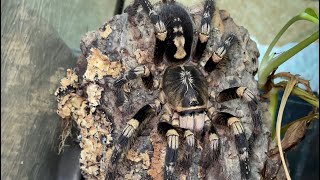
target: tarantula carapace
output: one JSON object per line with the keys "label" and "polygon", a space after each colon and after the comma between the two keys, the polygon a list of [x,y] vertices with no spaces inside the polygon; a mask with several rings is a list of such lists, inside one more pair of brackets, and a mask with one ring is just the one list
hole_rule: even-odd
{"label": "tarantula carapace", "polygon": [[[213,28],[211,24],[213,14],[215,9],[215,5],[213,0],[205,0],[201,23],[199,30],[195,37],[199,38],[194,48],[193,48],[194,29],[194,24],[191,17],[184,7],[174,1],[163,0],[158,12],[157,12],[148,0],[135,0],[133,4],[127,8],[129,18],[135,15],[140,5],[148,15],[154,27],[157,39],[154,55],[154,62],[156,65],[165,64],[165,69],[161,74],[160,86],[156,86],[160,91],[158,98],[141,108],[127,123],[114,145],[113,153],[111,155],[106,179],[114,179],[117,165],[121,156],[131,145],[140,128],[150,117],[159,116],[158,131],[167,141],[167,147],[165,160],[164,179],[174,179],[174,172],[178,154],[181,139],[184,139],[188,148],[191,149],[195,147],[195,139],[200,136],[206,138],[209,145],[210,156],[214,161],[219,154],[219,137],[214,125],[216,124],[230,127],[234,134],[239,157],[242,179],[249,179],[250,172],[248,156],[249,146],[241,121],[233,115],[225,112],[219,112],[209,103],[210,95],[207,78],[232,45],[237,42],[236,34],[228,34],[217,49],[211,54],[210,58],[206,59],[201,58],[205,50]],[[220,92],[214,99],[218,103],[238,98],[245,100],[248,104],[250,109],[253,121],[259,121],[259,116],[255,111],[257,108],[257,100],[251,91],[245,87],[233,87]],[[122,76],[113,83],[116,88],[122,88],[123,85],[131,80],[141,78],[146,88],[150,89],[155,88],[153,77],[153,72],[145,65],[141,65],[124,72]],[[191,50],[195,49],[195,53]]]}

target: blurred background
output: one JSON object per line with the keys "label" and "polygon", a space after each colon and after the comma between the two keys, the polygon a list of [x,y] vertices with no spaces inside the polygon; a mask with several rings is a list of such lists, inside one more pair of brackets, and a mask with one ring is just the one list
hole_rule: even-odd
{"label": "blurred background", "polygon": [[[116,10],[117,0],[75,0],[71,1],[61,0],[1,0],[1,7],[1,155],[1,179],[56,179],[55,174],[58,169],[59,158],[57,154],[58,140],[60,133],[60,125],[56,111],[56,102],[54,92],[58,86],[60,80],[65,74],[67,68],[74,68],[79,51],[80,40],[86,32],[96,30],[104,23],[110,20]],[[274,37],[285,23],[294,16],[308,7],[314,8],[319,15],[319,0],[289,0],[273,1],[253,0],[249,1],[241,0],[217,0],[217,6],[221,9],[227,10],[236,23],[245,27],[257,43],[261,58]],[[309,128],[305,139],[295,150],[288,153],[291,175],[293,179],[319,179],[319,121],[313,121]],[[319,42],[317,41],[292,58],[278,69],[278,71],[285,71],[300,75],[311,82],[312,90],[319,94]],[[315,32],[319,27],[307,22],[296,22],[285,34],[280,40],[275,49],[276,53],[281,53]],[[284,116],[285,123],[306,115],[311,110],[311,106],[295,97],[290,97]],[[196,6],[202,6],[202,1],[196,0],[176,0],[189,7]],[[126,0],[124,6],[125,7],[133,1]]]}

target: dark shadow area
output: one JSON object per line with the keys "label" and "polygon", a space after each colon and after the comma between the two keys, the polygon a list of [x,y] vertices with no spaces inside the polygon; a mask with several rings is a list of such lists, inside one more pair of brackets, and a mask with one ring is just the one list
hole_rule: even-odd
{"label": "dark shadow area", "polygon": [[[288,152],[287,155],[289,163],[290,173],[292,179],[319,179],[319,120],[312,120],[306,132],[305,137],[298,145],[298,146]],[[290,95],[288,100],[284,111],[282,124],[284,125],[298,119],[308,115],[312,110],[312,106],[308,103],[298,97],[294,95]],[[280,92],[279,95],[278,104],[280,105],[283,92]]]}

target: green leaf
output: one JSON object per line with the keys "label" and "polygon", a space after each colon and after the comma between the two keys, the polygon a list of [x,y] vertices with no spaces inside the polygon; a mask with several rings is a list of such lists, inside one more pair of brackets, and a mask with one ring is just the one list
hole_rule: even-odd
{"label": "green leaf", "polygon": [[311,8],[307,8],[307,10],[306,8],[304,12],[310,15],[311,16],[312,16],[317,19],[319,20],[319,18],[315,10]]}
{"label": "green leaf", "polygon": [[[319,98],[318,98],[312,94],[309,93],[299,87],[296,86],[292,91],[292,95],[293,94],[304,100],[314,106],[318,108],[319,108]],[[282,81],[282,82],[277,83],[275,86],[279,88],[283,88],[283,89],[287,86],[287,82],[286,81]]]}
{"label": "green leaf", "polygon": [[273,48],[281,37],[289,27],[297,21],[304,20],[312,22],[319,25],[319,19],[317,13],[312,8],[308,8],[304,10],[304,11],[290,19],[282,28],[278,33],[274,39],[272,41],[265,53],[262,59],[259,67],[258,76],[258,85],[260,89],[264,89],[267,82],[268,77],[272,71],[293,56],[313,42],[319,39],[319,31],[316,32],[306,39],[284,53],[279,56],[280,57],[273,58],[270,54]]}
{"label": "green leaf", "polygon": [[269,97],[270,101],[269,106],[269,111],[271,115],[272,125],[272,137],[273,141],[275,137],[275,132],[276,132],[275,128],[276,120],[276,115],[278,104],[278,95],[279,97],[278,93],[279,89],[273,87],[270,92],[270,96]]}

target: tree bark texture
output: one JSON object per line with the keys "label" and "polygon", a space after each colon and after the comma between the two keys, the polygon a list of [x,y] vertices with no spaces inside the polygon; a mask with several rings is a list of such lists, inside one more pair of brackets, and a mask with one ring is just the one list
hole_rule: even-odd
{"label": "tree bark texture", "polygon": [[[80,46],[82,52],[78,59],[77,65],[73,70],[69,70],[66,77],[61,82],[61,86],[56,93],[58,100],[58,114],[64,119],[61,121],[74,121],[80,132],[80,145],[82,149],[80,156],[80,167],[84,177],[90,179],[104,179],[113,143],[116,139],[128,120],[144,105],[152,102],[159,94],[159,90],[147,90],[139,79],[130,82],[120,91],[113,87],[114,80],[127,70],[141,64],[146,64],[154,73],[154,79],[159,80],[161,73],[153,63],[153,56],[156,39],[153,26],[145,13],[140,12],[133,18],[126,13],[115,16],[98,30],[87,33],[82,39]],[[215,92],[212,96],[221,91],[230,87],[241,86],[246,86],[259,97],[257,83],[254,77],[258,69],[259,52],[255,42],[251,40],[248,31],[243,27],[237,25],[225,10],[217,10],[212,20],[215,29],[212,30],[205,57],[209,56],[212,51],[216,49],[220,42],[228,33],[234,33],[238,41],[227,53],[228,58],[221,61],[216,70],[209,75],[210,80],[209,88]],[[154,117],[146,124],[118,166],[118,174],[117,179],[162,179],[166,144],[165,140],[157,134],[156,128],[159,117]],[[179,153],[181,157],[176,168],[177,179],[201,179],[205,177],[209,179],[241,179],[239,161],[233,135],[228,128],[217,127],[221,143],[221,152],[218,160],[203,171],[199,166],[203,144],[199,143],[195,151],[191,168],[187,170],[183,169],[184,146]],[[261,118],[261,130],[253,143],[250,155],[251,179],[267,179],[278,176],[280,162],[278,157],[267,158],[267,152],[272,146],[270,134],[271,124],[271,117],[267,110],[268,103],[261,100],[258,107]],[[251,136],[253,131],[253,125],[249,109],[245,102],[238,100],[221,103],[212,102],[219,111],[229,112],[240,118],[244,126],[247,138]],[[195,23],[195,31],[199,28],[202,9],[192,8],[191,15]],[[119,103],[116,98],[116,94],[121,94],[124,98],[124,103]],[[106,146],[102,143],[102,138],[106,139]],[[195,42],[197,38],[196,32],[194,38]]]}

